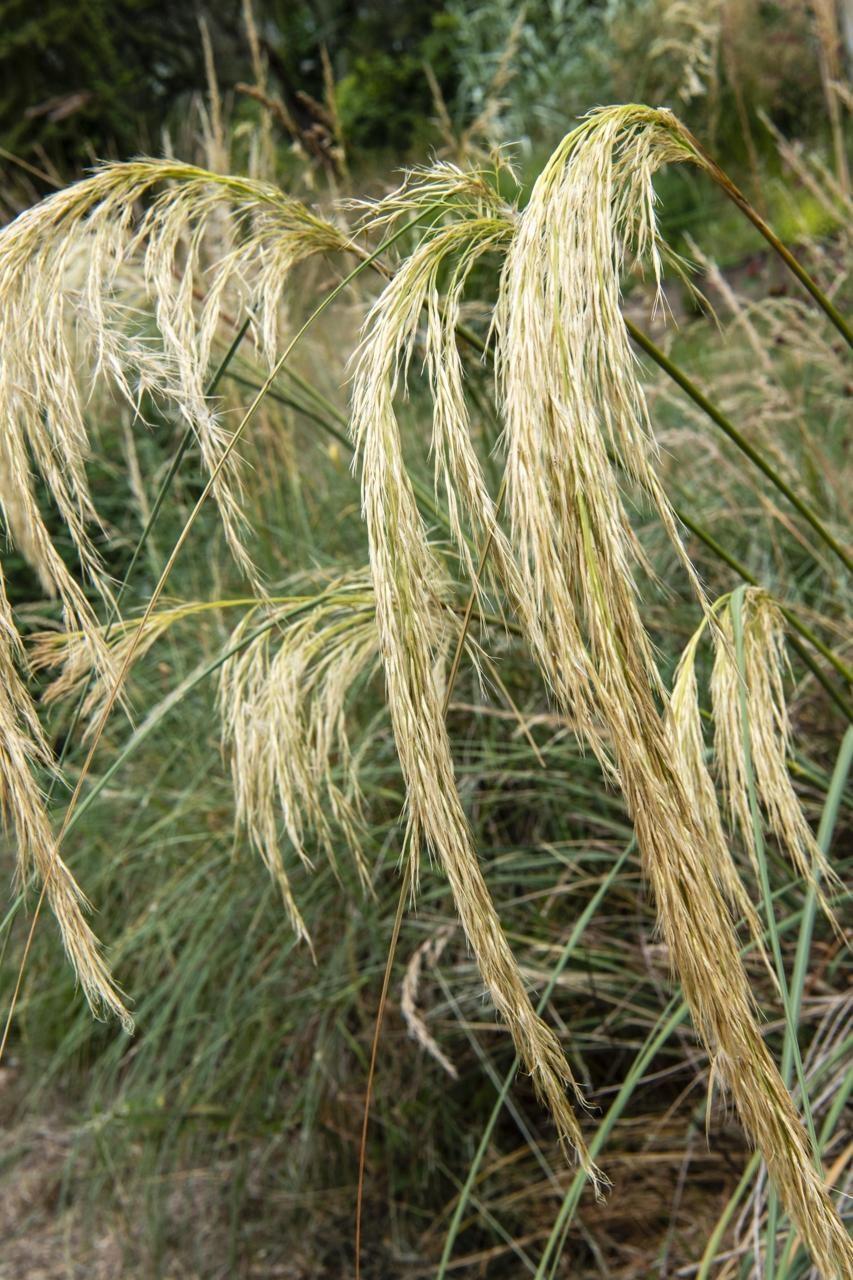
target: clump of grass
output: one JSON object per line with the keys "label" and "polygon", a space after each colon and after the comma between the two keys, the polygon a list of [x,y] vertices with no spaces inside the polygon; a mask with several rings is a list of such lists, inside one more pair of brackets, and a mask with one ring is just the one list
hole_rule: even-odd
{"label": "clump of grass", "polygon": [[[361,881],[369,878],[359,851],[359,784],[344,721],[348,695],[380,663],[405,790],[407,875],[418,885],[422,846],[435,856],[445,875],[477,966],[532,1081],[596,1189],[603,1183],[565,1090],[580,1091],[559,1038],[535,1008],[486,881],[459,790],[446,718],[445,670],[453,644],[461,652],[474,609],[487,614],[494,596],[501,621],[520,629],[557,706],[624,798],[657,906],[659,926],[715,1075],[730,1090],[747,1133],[767,1162],[783,1202],[824,1273],[850,1268],[850,1245],[815,1164],[808,1137],[761,1035],[731,913],[742,913],[756,939],[759,925],[730,849],[702,745],[691,640],[670,697],[643,615],[636,579],[651,567],[634,531],[624,496],[625,481],[650,504],[718,647],[713,689],[722,774],[732,813],[748,836],[756,821],[748,784],[752,768],[773,831],[786,843],[801,874],[829,876],[788,779],[780,617],[765,594],[748,595],[741,670],[730,658],[736,637],[707,601],[663,483],[648,409],[621,312],[621,278],[629,261],[649,266],[657,283],[669,253],[656,225],[653,175],[667,162],[694,163],[712,177],[758,227],[845,336],[847,323],[672,114],[630,105],[595,112],[555,150],[522,211],[499,193],[496,176],[444,163],[414,174],[350,234],[267,185],[166,162],[111,166],[25,215],[0,236],[0,298],[6,298],[0,404],[9,417],[7,525],[44,580],[60,594],[75,640],[38,642],[36,664],[50,664],[64,643],[66,664],[52,693],[81,692],[83,714],[95,718],[93,749],[125,676],[140,654],[190,610],[148,611],[135,629],[120,623],[113,643],[51,541],[26,466],[31,454],[58,507],[86,573],[109,604],[112,597],[90,533],[98,518],[85,476],[89,438],[78,364],[88,365],[134,406],[146,395],[173,404],[196,435],[228,543],[257,594],[222,656],[221,708],[232,755],[237,813],[278,884],[298,936],[308,933],[281,856],[279,822],[306,866],[314,845],[334,854],[331,820],[354,852]],[[375,264],[388,282],[367,315],[355,365],[351,429],[360,473],[371,577],[336,583],[305,612],[267,598],[248,554],[234,446],[292,347],[277,357],[284,283],[291,268],[309,256],[347,253],[361,263],[313,312],[309,324],[357,273]],[[64,870],[32,772],[50,763],[32,703],[16,671],[17,636],[8,610],[3,614],[10,679],[2,781],[19,837],[21,870],[38,869],[87,995],[125,1016]],[[473,437],[458,343],[465,286],[490,257],[501,265],[493,328],[498,406],[504,425],[505,483],[493,498]],[[431,443],[452,554],[431,536],[406,459],[396,408],[423,323],[433,414]],[[272,371],[234,435],[227,432],[205,393],[205,379],[226,308],[250,312],[258,355]],[[432,224],[397,265],[360,241],[403,216]],[[135,282],[152,310],[156,341],[130,309],[120,270],[138,260]],[[66,311],[73,306],[80,330],[70,339]],[[456,602],[461,584],[470,592],[465,611]]]}

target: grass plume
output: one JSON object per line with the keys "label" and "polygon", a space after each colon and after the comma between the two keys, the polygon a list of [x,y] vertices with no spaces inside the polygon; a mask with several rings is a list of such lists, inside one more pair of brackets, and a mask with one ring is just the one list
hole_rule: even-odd
{"label": "grass plume", "polygon": [[[393,399],[408,364],[422,308],[429,304],[438,267],[448,253],[461,253],[456,279],[464,280],[465,267],[493,237],[507,238],[506,220],[489,221],[476,214],[437,230],[400,266],[367,319],[353,387],[352,430],[361,468],[363,510],[368,533],[378,632],[391,719],[406,786],[407,847],[416,884],[421,846],[425,844],[438,860],[452,888],[455,904],[487,989],[511,1033],[522,1062],[554,1116],[562,1142],[576,1151],[594,1179],[600,1177],[586,1158],[580,1126],[566,1098],[566,1086],[575,1082],[558,1040],[534,1010],[486,884],[455,783],[453,762],[440,691],[433,675],[448,642],[443,573],[427,535],[406,468]],[[464,440],[467,422],[454,411],[458,389],[458,364],[450,360],[450,388],[441,380],[436,389],[437,458],[454,469],[466,464],[465,489],[477,496],[477,508],[467,514],[494,535],[496,564],[511,565],[511,558],[471,449]],[[446,340],[447,331],[434,305],[428,311],[437,351]],[[453,531],[460,546],[465,539],[456,515]],[[445,443],[448,431],[455,439],[451,449]]]}
{"label": "grass plume", "polygon": [[[822,881],[830,887],[839,887],[838,880],[811,832],[793,787],[787,764],[790,748],[791,732],[783,682],[787,664],[784,618],[769,593],[755,588],[743,590],[744,681],[752,763],[757,789],[769,827],[801,876],[813,886]],[[740,699],[741,675],[735,661],[731,610],[728,606],[721,610],[721,630],[711,683],[715,725],[715,752],[732,820],[739,827],[754,864],[756,859],[748,794]],[[823,892],[817,894],[825,912],[830,915]]]}

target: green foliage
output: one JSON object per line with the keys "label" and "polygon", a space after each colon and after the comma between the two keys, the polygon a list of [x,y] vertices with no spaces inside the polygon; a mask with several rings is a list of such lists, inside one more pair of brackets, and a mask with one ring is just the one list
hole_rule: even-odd
{"label": "green foliage", "polygon": [[[0,144],[24,158],[33,158],[41,147],[64,170],[100,157],[133,153],[147,137],[149,147],[157,147],[159,128],[179,96],[204,84],[197,10],[193,7],[156,0],[49,0],[36,7],[21,0],[1,0],[0,19]],[[226,3],[216,10],[221,17],[239,13],[239,5]]]}

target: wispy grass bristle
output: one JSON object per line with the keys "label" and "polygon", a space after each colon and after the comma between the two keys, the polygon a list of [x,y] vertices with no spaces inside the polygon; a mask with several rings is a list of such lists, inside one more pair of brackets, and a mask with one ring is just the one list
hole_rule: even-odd
{"label": "wispy grass bristle", "polygon": [[723,826],[719,802],[711,771],[708,766],[700,710],[696,668],[697,649],[707,626],[704,620],[682,653],[674,678],[668,709],[667,727],[672,737],[673,759],[686,788],[693,798],[705,835],[704,851],[715,876],[735,916],[745,919],[756,946],[763,953],[763,931],[758,913],[733,857],[732,843]]}
{"label": "wispy grass bristle", "polygon": [[[93,398],[105,388],[127,402],[134,416],[142,414],[146,396],[171,406],[194,431],[205,466],[215,478],[214,493],[228,544],[243,570],[253,573],[246,547],[237,465],[223,465],[229,436],[203,390],[214,343],[227,312],[253,309],[258,349],[271,362],[277,349],[284,291],[290,270],[307,256],[348,250],[347,235],[271,184],[225,176],[171,160],[142,160],[106,166],[23,213],[0,233],[0,393],[0,510],[9,536],[36,571],[46,591],[60,595],[67,629],[77,635],[76,653],[55,691],[61,694],[77,684],[74,668],[96,673],[86,710],[91,711],[116,685],[117,669],[87,594],[57,550],[37,498],[37,483],[43,482],[77,552],[83,573],[111,607],[113,595],[94,541],[102,530],[87,478]],[[47,895],[57,906],[64,939],[88,998],[119,1009],[79,910],[75,912],[64,866],[57,856]],[[17,818],[21,855],[43,874],[50,861],[45,855],[49,821],[31,781],[30,760],[10,748],[4,759],[9,795],[16,768],[23,802]],[[12,615],[7,610],[3,662],[10,671],[14,664]],[[27,697],[19,683],[15,697]]]}
{"label": "wispy grass bristle", "polygon": [[[800,875],[812,885],[822,882],[831,889],[841,887],[838,878],[815,840],[793,786],[788,767],[791,732],[783,681],[787,665],[784,618],[771,596],[758,588],[744,591],[743,606],[744,673],[751,759],[757,791],[765,812],[768,825]],[[727,607],[720,611],[721,640],[717,645],[711,685],[715,727],[715,753],[733,824],[738,825],[754,864],[756,857],[749,801],[740,700],[741,675],[735,662],[731,610]],[[816,891],[825,914],[833,918],[822,889]]]}
{"label": "wispy grass bristle", "polygon": [[379,656],[373,596],[369,581],[362,576],[338,580],[300,609],[293,601],[264,605],[247,611],[230,638],[220,680],[219,696],[225,745],[230,755],[238,824],[247,831],[279,887],[296,933],[310,942],[283,860],[279,830],[282,820],[288,840],[305,867],[312,866],[307,844],[320,847],[335,865],[335,841],[332,823],[351,851],[365,888],[370,882],[360,848],[361,796],[346,727],[345,705],[353,689],[375,669]]}

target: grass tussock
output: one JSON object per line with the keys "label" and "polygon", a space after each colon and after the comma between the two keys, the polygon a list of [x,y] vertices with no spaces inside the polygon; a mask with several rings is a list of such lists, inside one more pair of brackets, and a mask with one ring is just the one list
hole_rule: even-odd
{"label": "grass tussock", "polygon": [[[543,168],[524,207],[502,194],[512,173],[443,163],[415,172],[347,229],[342,209],[328,219],[270,185],[164,160],[109,166],[23,215],[0,235],[0,413],[10,425],[0,449],[0,501],[10,537],[63,607],[63,629],[41,633],[32,646],[33,670],[54,673],[44,704],[75,699],[96,740],[120,679],[178,627],[211,610],[241,612],[207,669],[219,673],[219,711],[232,775],[235,817],[272,874],[298,938],[310,937],[282,851],[282,835],[304,869],[320,850],[338,875],[336,847],[348,847],[362,890],[372,888],[364,841],[363,759],[347,730],[350,701],[380,671],[404,787],[406,873],[414,890],[423,884],[422,851],[432,855],[444,875],[480,976],[562,1141],[600,1193],[605,1182],[568,1092],[583,1105],[582,1084],[557,1033],[537,1008],[484,872],[460,782],[447,718],[458,649],[495,674],[485,643],[468,635],[473,613],[523,640],[556,710],[624,802],[656,906],[659,933],[710,1061],[822,1275],[853,1274],[851,1245],[815,1162],[816,1152],[762,1033],[735,923],[741,917],[760,948],[764,931],[731,839],[739,831],[755,878],[763,874],[756,796],[770,831],[821,902],[839,887],[790,782],[783,617],[769,592],[757,589],[710,605],[673,504],[638,365],[624,321],[623,276],[639,266],[660,290],[664,264],[684,269],[659,232],[653,177],[665,164],[696,164],[743,208],[741,197],[670,112],[629,105],[596,111],[564,139]],[[352,279],[373,268],[383,287],[366,313],[353,366],[350,432],[359,476],[370,569],[337,576],[313,595],[269,591],[254,566],[245,511],[247,481],[206,384],[224,341],[246,317],[259,367],[280,371],[287,281],[298,266],[315,257],[356,261]],[[88,480],[93,442],[88,407],[106,388],[140,416],[151,402],[168,406],[193,434],[227,543],[251,596],[157,609],[144,619],[98,623],[87,583],[109,608],[115,597],[96,542],[100,519]],[[35,774],[54,765],[23,675],[23,650],[10,607],[0,591],[0,787],[17,838],[22,882],[34,871],[46,890],[77,976],[92,1006],[129,1019],[85,919],[82,894],[62,860]],[[652,512],[673,568],[703,619],[682,653],[670,690],[645,614],[640,583],[656,576],[629,505],[629,496]],[[495,360],[494,394],[506,469],[497,494],[474,427],[466,386],[465,343]],[[430,400],[434,493],[426,498],[413,473],[399,411],[415,355],[422,354]],[[456,1072],[416,1008],[421,963],[440,956],[446,935],[414,952],[402,1005],[408,1028],[449,1075]],[[710,687],[721,798],[706,756],[697,672],[700,638],[708,631],[716,652]],[[480,272],[491,279],[493,308],[484,340],[465,329],[464,295]],[[73,572],[59,554],[37,499],[36,478],[50,493],[81,569]],[[374,246],[382,236],[411,245],[398,259]]]}

